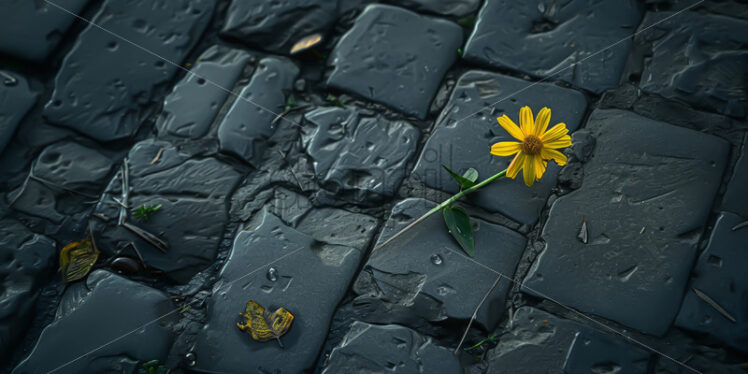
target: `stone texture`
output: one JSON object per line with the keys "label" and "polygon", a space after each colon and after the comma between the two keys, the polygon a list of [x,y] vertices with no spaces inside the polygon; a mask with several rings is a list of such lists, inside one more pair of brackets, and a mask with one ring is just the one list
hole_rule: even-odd
{"label": "stone texture", "polygon": [[635,39],[637,44],[642,46],[644,54],[640,85],[642,90],[689,103],[695,106],[735,117],[744,118],[748,115],[748,98],[744,83],[748,78],[748,51],[744,48],[748,40],[748,21],[715,15],[704,15],[691,12],[680,13],[675,18],[673,12],[647,13],[640,26],[640,30]]}
{"label": "stone texture", "polygon": [[229,96],[231,90],[248,62],[250,55],[243,51],[216,45],[209,48],[199,56],[194,67],[174,88],[164,101],[163,110],[156,125],[160,136],[175,136],[194,139],[198,139],[206,134],[219,111]]}
{"label": "stone texture", "polygon": [[432,100],[445,73],[458,57],[456,51],[462,42],[462,28],[449,21],[423,16],[404,9],[386,5],[370,5],[365,8],[352,27],[340,40],[327,61],[334,68],[326,82],[332,87],[346,91],[383,104],[418,118],[425,118]]}
{"label": "stone texture", "polygon": [[[543,297],[548,297],[573,308],[610,319],[649,334],[664,335],[674,318],[684,291],[702,229],[707,219],[725,167],[729,145],[719,138],[644,118],[630,112],[615,110],[596,110],[591,115],[586,128],[596,139],[595,153],[584,167],[584,180],[581,188],[555,201],[542,234],[547,246],[535,262],[524,282],[523,291]],[[584,221],[589,241],[585,244],[578,237]]]}
{"label": "stone texture", "polygon": [[[733,229],[748,219],[726,212],[720,215],[712,232],[707,248],[700,255],[693,272],[693,278],[687,291],[675,323],[680,327],[714,336],[734,348],[748,352],[748,275],[745,271],[745,265],[748,261],[748,227]],[[727,311],[736,321],[732,322],[711,305],[697,296],[694,289],[701,291]]]}
{"label": "stone texture", "polygon": [[75,44],[65,58],[55,80],[55,89],[44,110],[45,116],[53,123],[68,127],[101,141],[108,141],[130,137],[141,123],[144,107],[155,99],[161,87],[170,81],[178,69],[174,64],[180,64],[202,33],[212,15],[214,4],[213,0],[179,0],[156,3],[146,0],[125,2],[113,0],[106,0],[91,21],[98,26],[127,40],[123,40],[90,24],[79,36]]}
{"label": "stone texture", "polygon": [[33,317],[34,306],[39,296],[41,287],[51,276],[56,254],[54,241],[44,236],[33,233],[15,220],[5,218],[0,221],[0,258],[3,258],[0,269],[0,360],[9,359],[7,356],[18,343],[18,338],[26,331]]}
{"label": "stone texture", "polygon": [[744,217],[748,217],[748,198],[744,195],[748,189],[748,132],[743,140],[742,150],[733,171],[732,177],[727,185],[727,189],[724,194],[721,206],[723,210],[729,211],[740,215]]}
{"label": "stone texture", "polygon": [[4,10],[0,15],[0,39],[0,52],[38,63],[43,62],[52,51],[57,47],[66,31],[76,18],[73,14],[79,14],[89,0],[55,0],[53,6],[43,1],[11,0],[1,0],[0,7]]}
{"label": "stone texture", "polygon": [[[480,71],[469,71],[460,77],[447,105],[439,117],[434,131],[426,143],[413,173],[413,177],[430,187],[452,193],[458,192],[459,186],[440,165],[444,164],[460,174],[471,167],[478,171],[482,180],[506,168],[511,161],[512,157],[498,157],[490,154],[490,146],[496,142],[516,140],[497,124],[496,118],[505,114],[519,124],[519,109],[528,104],[536,115],[543,106],[552,109],[551,126],[563,121],[571,133],[577,129],[585,113],[586,101],[582,93],[545,83],[533,83],[502,75]],[[532,224],[537,220],[556,181],[560,167],[551,161],[544,176],[529,189],[521,180],[521,176],[515,180],[500,180],[468,196],[468,201],[487,210],[501,213],[521,223]],[[507,96],[517,93],[507,100]]]}
{"label": "stone texture", "polygon": [[326,374],[345,373],[383,373],[390,372],[418,374],[423,373],[458,373],[462,370],[457,359],[448,348],[437,345],[431,338],[425,337],[410,329],[395,325],[373,325],[355,321],[339,346],[333,349],[327,365],[322,373]]}
{"label": "stone texture", "polygon": [[62,297],[54,322],[45,327],[32,351],[12,372],[16,374],[51,372],[62,373],[134,372],[140,362],[165,359],[173,338],[168,326],[174,322],[173,315],[162,317],[174,308],[167,294],[102,270],[91,272],[85,281],[70,285]]}
{"label": "stone texture", "polygon": [[4,70],[0,70],[0,102],[0,155],[12,138],[18,125],[30,109],[35,103],[37,99],[37,94],[30,90],[27,80],[22,76]]}
{"label": "stone texture", "polygon": [[267,139],[276,131],[273,122],[277,115],[283,111],[286,103],[286,95],[290,91],[299,71],[298,67],[285,58],[268,57],[260,60],[258,68],[253,75],[249,83],[243,88],[225,116],[218,129],[218,137],[222,151],[234,154],[247,162],[254,167],[258,167],[263,153],[267,146]]}
{"label": "stone texture", "polygon": [[250,45],[265,50],[279,53],[288,54],[295,43],[304,37],[317,33],[325,34],[335,21],[337,17],[338,1],[320,0],[282,0],[271,2],[264,0],[233,0],[228,8],[226,22],[221,32],[225,36],[236,38]]}
{"label": "stone texture", "polygon": [[562,4],[541,0],[525,1],[487,0],[480,11],[475,28],[465,47],[464,58],[471,62],[515,70],[540,78],[560,79],[578,87],[597,93],[617,87],[632,41],[626,38],[632,35],[641,18],[642,13],[639,4],[633,0],[571,0]]}
{"label": "stone texture", "polygon": [[646,372],[650,354],[628,343],[622,338],[602,332],[573,321],[557,317],[541,310],[530,307],[521,307],[514,314],[509,325],[509,330],[498,337],[499,344],[488,353],[488,372],[497,374],[574,373],[642,373]]}
{"label": "stone texture", "polygon": [[[508,277],[513,277],[514,271],[525,245],[525,238],[512,230],[480,220],[474,220],[478,227],[475,237],[476,254],[474,258],[468,257],[446,230],[441,214],[435,214],[377,252],[371,255],[353,286],[354,293],[367,297],[374,297],[394,306],[404,306],[420,317],[434,322],[448,319],[469,319],[475,308],[498,276],[497,271]],[[376,244],[381,243],[437,204],[422,199],[406,199],[395,206]],[[493,329],[501,316],[505,298],[511,282],[505,279],[500,282],[498,286],[488,297],[476,317],[477,324],[489,330]]]}
{"label": "stone texture", "polygon": [[[286,225],[275,216],[263,211],[253,220],[256,224],[248,231],[241,231],[235,238],[234,245],[213,289],[213,294],[208,301],[208,321],[196,338],[197,370],[239,373],[244,372],[299,373],[312,369],[325,338],[335,308],[345,293],[363,255],[363,248],[321,240],[298,231]],[[282,306],[294,314],[295,318],[290,330],[282,337],[283,349],[274,341],[261,343],[254,341],[249,334],[236,328],[237,313],[243,312],[248,300],[254,300],[272,311]],[[370,236],[371,232],[365,229],[357,232],[358,237]],[[275,269],[277,276],[274,282],[269,274],[271,268]]]}
{"label": "stone texture", "polygon": [[307,153],[311,156],[318,181],[336,197],[364,204],[375,204],[384,198],[394,195],[403,179],[409,162],[415,154],[421,132],[405,121],[390,121],[372,111],[349,106],[345,108],[331,107],[324,107],[316,109],[305,114],[306,123],[302,140]]}
{"label": "stone texture", "polygon": [[645,3],[653,5],[656,10],[665,10],[676,11],[686,9],[693,11],[705,12],[724,15],[737,18],[748,19],[748,9],[743,0],[705,0],[699,3],[695,3],[685,0],[645,0]]}
{"label": "stone texture", "polygon": [[[97,242],[104,253],[109,254],[134,242],[148,266],[164,272],[175,281],[184,282],[214,261],[218,245],[222,238],[225,225],[228,220],[226,200],[239,181],[241,175],[230,166],[213,158],[191,158],[189,154],[182,153],[168,143],[161,141],[146,140],[133,146],[128,156],[129,182],[129,205],[133,210],[143,205],[163,205],[147,222],[138,222],[130,211],[126,221],[159,237],[170,245],[164,253],[122,226],[117,224],[120,206],[113,198],[121,200],[122,194],[121,170],[110,182],[95,210],[96,215],[105,217],[109,220],[94,219],[94,230],[97,234]],[[156,162],[151,162],[162,148],[162,154]]]}
{"label": "stone texture", "polygon": [[390,3],[413,9],[420,12],[427,12],[450,16],[454,16],[461,17],[466,16],[477,11],[480,4],[480,0],[389,0]]}

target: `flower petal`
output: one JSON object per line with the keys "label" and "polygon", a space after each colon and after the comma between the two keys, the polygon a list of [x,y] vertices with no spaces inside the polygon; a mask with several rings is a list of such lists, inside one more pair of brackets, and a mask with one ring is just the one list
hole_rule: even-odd
{"label": "flower petal", "polygon": [[546,170],[546,168],[547,162],[546,162],[541,158],[543,157],[535,156],[534,159],[535,175],[536,179],[541,179]]}
{"label": "flower petal", "polygon": [[509,156],[513,155],[521,150],[521,143],[515,142],[505,141],[507,142],[499,142],[492,145],[490,153],[497,156]]}
{"label": "flower petal", "polygon": [[513,137],[521,141],[525,139],[519,127],[506,115],[501,115],[503,116],[497,118],[498,123]]}
{"label": "flower petal", "polygon": [[529,156],[524,158],[523,174],[523,178],[525,183],[528,187],[532,186],[535,180],[535,160],[534,162],[535,157]]}
{"label": "flower petal", "polygon": [[520,125],[522,132],[524,136],[533,135],[534,133],[534,123],[532,111],[529,106],[525,106],[520,109]]}
{"label": "flower petal", "polygon": [[535,135],[539,137],[543,135],[547,128],[549,124],[551,116],[551,111],[548,107],[543,107],[538,114],[535,120]]}
{"label": "flower petal", "polygon": [[506,172],[507,177],[514,179],[522,168],[524,164],[524,159],[527,157],[520,151],[515,157],[510,164],[507,169],[507,174]]}
{"label": "flower petal", "polygon": [[565,123],[559,123],[546,132],[540,137],[542,142],[549,142],[557,139],[569,133],[566,127]]}
{"label": "flower petal", "polygon": [[567,161],[567,157],[559,151],[553,149],[543,148],[541,152],[541,157],[546,160],[553,159],[557,164],[561,166],[565,165]]}
{"label": "flower petal", "polygon": [[557,149],[571,146],[572,144],[570,136],[566,135],[558,139],[548,142],[544,142],[543,145],[544,148]]}

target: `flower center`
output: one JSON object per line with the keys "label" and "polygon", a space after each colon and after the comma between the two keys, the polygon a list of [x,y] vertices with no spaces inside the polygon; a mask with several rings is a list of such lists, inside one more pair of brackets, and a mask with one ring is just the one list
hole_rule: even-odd
{"label": "flower center", "polygon": [[542,149],[543,145],[542,141],[538,137],[534,135],[529,135],[524,138],[521,146],[522,148],[522,152],[526,154],[532,155],[536,155],[540,153]]}

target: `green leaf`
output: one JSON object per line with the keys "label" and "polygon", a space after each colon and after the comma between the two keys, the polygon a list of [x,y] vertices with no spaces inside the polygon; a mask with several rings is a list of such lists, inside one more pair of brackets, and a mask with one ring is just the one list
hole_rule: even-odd
{"label": "green leaf", "polygon": [[443,210],[444,219],[450,234],[455,238],[462,248],[469,256],[474,257],[475,253],[474,239],[473,232],[469,216],[465,210],[458,206],[446,206]]}
{"label": "green leaf", "polygon": [[447,165],[442,164],[443,168],[460,184],[462,189],[465,189],[473,186],[475,181],[478,177],[478,173],[475,169],[471,168],[467,170],[463,176],[456,173],[446,166]]}

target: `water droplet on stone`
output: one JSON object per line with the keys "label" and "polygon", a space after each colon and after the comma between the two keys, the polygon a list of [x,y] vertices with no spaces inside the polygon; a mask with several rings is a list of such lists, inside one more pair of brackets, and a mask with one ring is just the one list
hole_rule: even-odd
{"label": "water droplet on stone", "polygon": [[433,254],[431,257],[431,262],[435,265],[441,265],[443,262],[443,260],[441,256],[437,254]]}
{"label": "water droplet on stone", "polygon": [[184,357],[186,362],[189,366],[195,366],[196,364],[196,355],[192,352],[187,352]]}
{"label": "water droplet on stone", "polygon": [[276,268],[272,267],[268,269],[267,275],[267,279],[274,282],[277,281],[278,277],[278,272]]}

